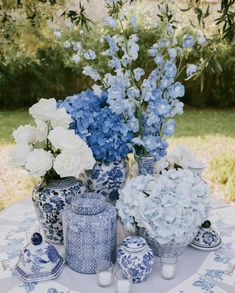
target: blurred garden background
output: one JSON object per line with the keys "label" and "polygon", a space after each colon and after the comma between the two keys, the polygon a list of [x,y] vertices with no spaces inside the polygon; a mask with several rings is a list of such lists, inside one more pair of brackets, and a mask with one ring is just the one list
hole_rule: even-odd
{"label": "blurred garden background", "polygon": [[[81,1],[43,0],[0,0],[0,155],[0,209],[24,197],[29,196],[36,181],[28,177],[25,171],[14,168],[10,163],[9,153],[13,143],[12,131],[22,124],[27,124],[31,122],[27,109],[39,99],[54,97],[59,100],[81,91],[91,85],[91,81],[82,74],[82,66],[67,47],[71,36],[86,47],[98,51],[102,42],[101,34],[106,28],[100,23],[105,13],[104,1],[100,0]],[[208,42],[203,51],[194,53],[187,62],[192,64],[197,57],[205,60],[201,75],[185,82],[185,76],[181,78],[186,87],[186,93],[182,100],[185,104],[185,113],[176,118],[177,128],[175,135],[169,139],[170,149],[178,144],[184,144],[193,149],[196,154],[207,166],[204,176],[208,182],[214,196],[228,200],[235,200],[235,82],[234,1],[198,0],[179,1],[175,5],[179,16],[178,23],[183,33],[193,27],[201,30],[207,38]],[[140,16],[141,22],[139,32],[143,40],[140,50],[151,47],[154,39],[160,1],[148,0],[136,1],[126,3],[126,9],[135,10]],[[96,65],[104,69],[106,65],[101,62]],[[148,59],[142,58],[141,63],[146,65]],[[148,66],[150,73],[152,66],[150,62]]]}

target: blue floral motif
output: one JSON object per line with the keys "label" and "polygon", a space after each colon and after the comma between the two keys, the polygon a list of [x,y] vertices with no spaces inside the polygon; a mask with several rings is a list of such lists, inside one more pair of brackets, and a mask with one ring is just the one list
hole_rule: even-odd
{"label": "blue floral motif", "polygon": [[53,288],[49,288],[47,291],[47,293],[65,293],[61,291],[56,290],[58,289]]}
{"label": "blue floral motif", "polygon": [[[122,269],[123,273],[127,276],[132,275],[134,283],[139,283],[144,281],[148,277],[152,270],[154,259],[154,257],[151,249],[146,245],[146,241],[141,237],[129,236],[124,240],[123,244],[117,251],[117,260]],[[133,237],[133,242],[132,240]]]}
{"label": "blue floral motif", "polygon": [[33,292],[36,287],[37,283],[38,282],[29,282],[25,283],[19,285],[20,288],[24,288],[26,292],[27,293],[29,293]]}
{"label": "blue floral motif", "polygon": [[58,261],[59,255],[57,251],[54,246],[50,245],[48,245],[47,252],[48,257],[49,259],[52,263],[56,263]]}
{"label": "blue floral motif", "polygon": [[92,189],[96,190],[97,193],[100,193],[108,199],[108,200],[115,201],[119,198],[118,190],[122,187],[125,182],[127,175],[128,170],[128,166],[126,161],[122,160],[122,161],[113,162],[109,163],[96,163],[92,171],[87,171],[86,173],[88,180],[87,185]]}
{"label": "blue floral motif", "polygon": [[48,186],[42,189],[39,188],[39,186],[36,186],[33,192],[33,200],[36,208],[36,212],[40,223],[41,223],[44,233],[47,239],[55,243],[63,243],[62,212],[66,203],[70,203],[71,200],[74,196],[86,191],[87,187],[80,181],[74,178],[67,178],[69,179],[53,181],[49,182]]}
{"label": "blue floral motif", "polygon": [[200,277],[197,281],[193,282],[192,286],[201,288],[202,289],[206,291],[207,292],[211,292],[209,291],[215,287],[215,285],[210,282],[209,282],[203,278]]}
{"label": "blue floral motif", "polygon": [[215,256],[214,261],[224,263],[222,264],[226,264],[230,262],[231,261],[231,257],[225,256],[223,256],[219,254],[215,253]]}
{"label": "blue floral motif", "polygon": [[43,209],[45,213],[51,213],[53,209],[53,207],[50,203],[46,203],[43,205]]}
{"label": "blue floral motif", "polygon": [[210,246],[214,241],[215,235],[210,232],[204,232],[202,236],[203,240],[204,243]]}
{"label": "blue floral motif", "polygon": [[222,270],[211,269],[207,269],[205,275],[207,277],[209,277],[216,280],[223,281],[223,279],[224,271]]}

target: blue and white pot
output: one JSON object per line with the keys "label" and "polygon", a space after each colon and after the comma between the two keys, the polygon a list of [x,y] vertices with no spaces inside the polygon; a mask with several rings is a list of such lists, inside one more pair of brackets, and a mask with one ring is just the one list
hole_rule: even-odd
{"label": "blue and white pot", "polygon": [[151,156],[143,157],[136,155],[135,154],[135,159],[138,165],[138,175],[153,175],[154,173],[154,171],[156,160],[157,159]]}
{"label": "blue and white pot", "polygon": [[122,188],[125,182],[128,175],[128,164],[127,160],[120,160],[122,161],[117,161],[109,163],[101,162],[97,162],[92,170],[86,172],[87,178],[87,183],[90,189],[95,191],[97,193],[101,194],[105,197],[107,201],[115,202],[119,197],[118,192],[119,188]]}
{"label": "blue and white pot", "polygon": [[87,188],[82,182],[72,177],[68,177],[70,178],[49,181],[48,185],[42,188],[40,185],[35,186],[32,197],[35,207],[36,212],[46,238],[48,241],[59,244],[63,243],[62,211],[63,211],[65,205],[70,203],[71,199],[75,196],[85,192]]}
{"label": "blue and white pot", "polygon": [[129,236],[123,240],[123,245],[118,248],[117,253],[117,260],[121,268],[124,275],[128,276],[132,275],[134,283],[140,283],[146,280],[150,274],[152,270],[154,262],[154,256],[152,251],[146,242],[144,238],[137,236]]}

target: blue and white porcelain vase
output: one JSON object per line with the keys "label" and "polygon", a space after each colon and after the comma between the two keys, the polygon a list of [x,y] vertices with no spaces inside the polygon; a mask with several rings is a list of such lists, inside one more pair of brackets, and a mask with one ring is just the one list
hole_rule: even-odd
{"label": "blue and white porcelain vase", "polygon": [[138,175],[153,175],[154,173],[154,171],[156,160],[157,159],[151,156],[143,157],[136,155],[135,154],[135,159],[137,163],[138,167]]}
{"label": "blue and white porcelain vase", "polygon": [[183,253],[185,249],[192,241],[196,235],[197,231],[197,227],[194,228],[196,229],[188,233],[187,238],[185,241],[181,242],[177,242],[173,239],[170,241],[164,244],[160,244],[157,240],[149,236],[148,232],[143,228],[138,228],[138,235],[139,235],[145,238],[148,244],[152,250],[155,256],[160,257],[177,257],[183,254]]}
{"label": "blue and white porcelain vase", "polygon": [[116,258],[116,242],[117,220],[117,213],[114,206],[106,202],[104,197],[100,194],[91,193],[87,193],[71,200],[71,204],[66,207],[63,213],[64,239],[65,239],[65,258],[68,266],[73,270],[80,273],[91,274],[96,273],[96,265],[99,260],[105,260],[115,262]]}
{"label": "blue and white porcelain vase", "polygon": [[92,171],[86,171],[87,179],[87,183],[90,189],[95,191],[101,194],[105,197],[107,201],[111,202],[115,202],[119,197],[118,192],[119,188],[122,188],[125,182],[128,175],[128,161],[125,159],[109,163],[101,162],[97,162],[94,167]]}
{"label": "blue and white porcelain vase", "polygon": [[63,242],[62,212],[65,205],[70,203],[71,199],[75,196],[85,192],[87,188],[82,182],[70,176],[69,178],[57,180],[53,180],[49,181],[47,186],[41,188],[40,185],[35,186],[33,192],[32,197],[37,215],[46,239],[53,243],[62,244]]}
{"label": "blue and white porcelain vase", "polygon": [[117,253],[117,260],[122,270],[124,275],[128,276],[131,274],[133,278],[133,283],[140,283],[146,280],[150,274],[152,270],[154,262],[154,256],[152,251],[146,242],[144,238],[137,236],[129,236],[123,240],[123,245],[118,248]]}

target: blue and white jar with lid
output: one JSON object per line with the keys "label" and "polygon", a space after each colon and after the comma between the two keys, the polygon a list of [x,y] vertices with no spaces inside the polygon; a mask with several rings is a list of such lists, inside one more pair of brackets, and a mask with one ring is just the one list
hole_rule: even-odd
{"label": "blue and white jar with lid", "polygon": [[123,274],[127,276],[132,275],[134,283],[140,283],[146,280],[150,274],[152,270],[154,262],[154,256],[152,251],[146,242],[144,238],[137,236],[129,236],[124,239],[123,244],[117,251],[117,260],[123,272]]}
{"label": "blue and white jar with lid", "polygon": [[115,262],[116,258],[116,241],[117,219],[117,215],[115,207],[105,201],[105,198],[100,194],[93,193],[91,192],[72,199],[70,204],[65,209],[63,215],[64,238],[65,246],[65,259],[69,267],[73,270],[81,273],[92,274],[96,273],[96,269],[97,261],[104,260]]}

